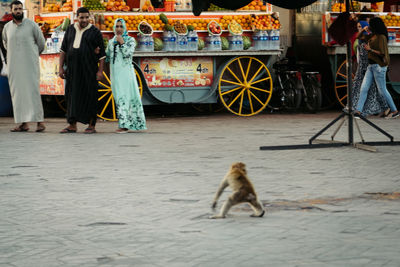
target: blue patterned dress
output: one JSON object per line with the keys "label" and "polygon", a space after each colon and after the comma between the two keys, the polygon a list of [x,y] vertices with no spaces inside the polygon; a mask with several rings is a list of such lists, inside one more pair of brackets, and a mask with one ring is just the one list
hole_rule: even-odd
{"label": "blue patterned dress", "polygon": [[[359,59],[358,66],[355,76],[353,80],[353,86],[352,90],[353,100],[352,105],[353,110],[356,110],[357,105],[360,95],[361,84],[362,84],[368,65],[368,51],[366,51],[363,45],[366,42],[360,39],[357,47],[359,55]],[[376,85],[375,80],[369,89],[367,99],[363,108],[362,113],[365,116],[370,115],[377,114],[387,109],[388,105],[385,100],[381,95]]]}
{"label": "blue patterned dress", "polygon": [[111,85],[114,98],[117,108],[117,113],[119,121],[119,128],[124,128],[132,130],[146,130],[146,121],[137,81],[132,61],[133,54],[135,50],[136,44],[135,39],[127,35],[125,22],[121,19],[116,19],[114,26],[114,32],[117,21],[121,21],[124,27],[124,35],[123,33],[124,44],[120,45],[116,43],[116,37],[109,40],[106,51],[107,60],[110,64]]}

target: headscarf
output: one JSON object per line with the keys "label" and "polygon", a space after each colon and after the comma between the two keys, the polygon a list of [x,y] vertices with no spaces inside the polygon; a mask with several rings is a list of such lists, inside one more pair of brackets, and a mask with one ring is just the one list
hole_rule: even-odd
{"label": "headscarf", "polygon": [[122,38],[123,38],[125,43],[128,42],[128,38],[129,38],[128,34],[125,20],[121,18],[117,18],[114,22],[113,29],[114,34],[115,34],[111,41],[114,44],[113,63],[115,63],[116,53],[116,47],[117,42],[116,37],[117,36],[116,31],[116,26],[118,22],[121,22],[123,27],[123,31]]}
{"label": "headscarf", "polygon": [[[363,29],[367,26],[369,26],[368,22],[363,20],[359,21],[360,24],[362,29]],[[364,31],[363,33],[364,35],[368,35],[368,32]]]}
{"label": "headscarf", "polygon": [[113,31],[115,35],[113,39],[114,43],[116,43],[116,26],[118,22],[121,22],[123,27],[123,32],[122,36],[124,40],[124,42],[126,42],[128,38],[128,34],[125,20],[121,18],[117,18],[114,22],[113,29]]}

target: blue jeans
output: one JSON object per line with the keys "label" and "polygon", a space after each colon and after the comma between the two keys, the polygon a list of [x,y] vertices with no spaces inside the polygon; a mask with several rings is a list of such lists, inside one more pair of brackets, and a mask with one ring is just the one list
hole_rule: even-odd
{"label": "blue jeans", "polygon": [[377,64],[369,64],[363,80],[360,91],[360,95],[356,110],[362,112],[365,102],[367,98],[368,92],[374,79],[375,80],[379,93],[384,97],[392,112],[396,111],[397,109],[390,94],[387,89],[386,84],[386,78],[387,66],[382,67]]}

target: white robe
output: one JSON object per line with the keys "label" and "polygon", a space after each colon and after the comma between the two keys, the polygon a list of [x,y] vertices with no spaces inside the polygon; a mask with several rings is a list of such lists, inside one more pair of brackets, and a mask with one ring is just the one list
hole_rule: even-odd
{"label": "white robe", "polygon": [[37,24],[30,19],[24,18],[21,24],[18,25],[12,21],[8,22],[5,26],[3,32],[3,39],[4,45],[7,50],[7,56],[8,76],[12,100],[15,123],[30,122],[43,122],[43,108],[40,94],[39,83],[40,76],[39,55],[43,52],[45,44],[45,40],[41,31]]}

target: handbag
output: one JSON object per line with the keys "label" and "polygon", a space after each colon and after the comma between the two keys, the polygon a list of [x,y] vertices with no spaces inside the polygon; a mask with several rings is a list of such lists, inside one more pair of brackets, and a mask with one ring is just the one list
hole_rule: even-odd
{"label": "handbag", "polygon": [[339,45],[343,45],[350,40],[351,37],[358,31],[357,28],[357,23],[351,16],[349,11],[344,11],[346,12],[341,12],[337,18],[336,19],[331,25],[328,29],[329,34]]}
{"label": "handbag", "polygon": [[4,76],[7,77],[8,75],[8,70],[7,66],[6,61],[2,52],[0,48],[0,54],[2,62],[2,67],[1,71],[0,76]]}

